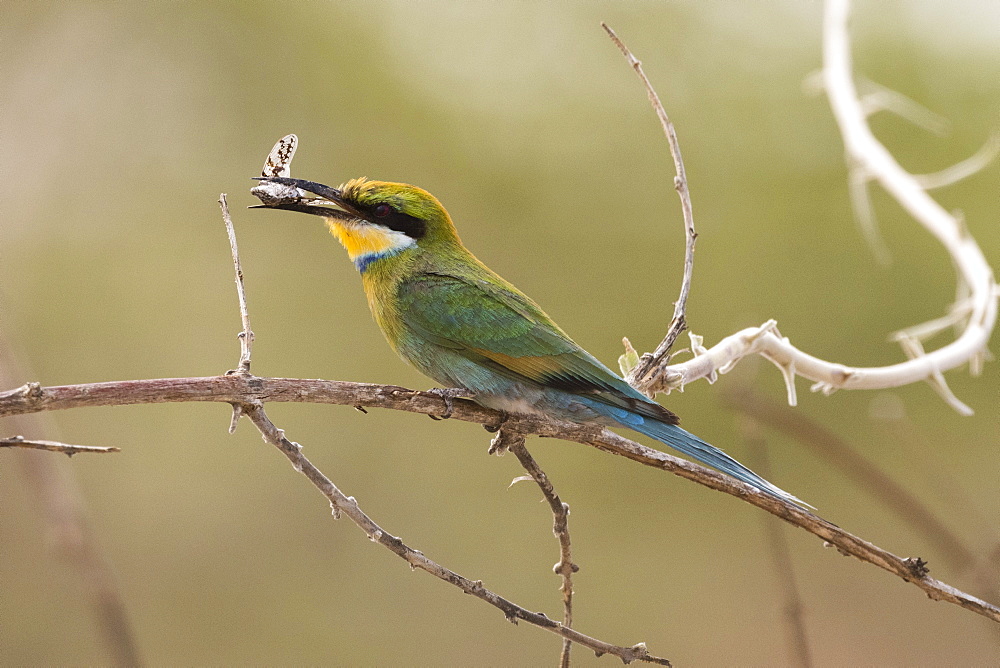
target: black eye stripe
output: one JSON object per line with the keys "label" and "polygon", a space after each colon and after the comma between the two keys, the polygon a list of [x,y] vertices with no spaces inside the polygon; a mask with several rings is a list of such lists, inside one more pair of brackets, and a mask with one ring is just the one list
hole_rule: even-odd
{"label": "black eye stripe", "polygon": [[380,223],[394,230],[400,231],[415,239],[420,239],[426,232],[426,225],[425,221],[403,213],[394,211],[385,218],[380,219]]}
{"label": "black eye stripe", "polygon": [[370,219],[373,223],[387,227],[393,230],[401,232],[414,239],[419,239],[426,234],[426,222],[420,219],[398,211],[389,204],[380,204],[370,208]]}

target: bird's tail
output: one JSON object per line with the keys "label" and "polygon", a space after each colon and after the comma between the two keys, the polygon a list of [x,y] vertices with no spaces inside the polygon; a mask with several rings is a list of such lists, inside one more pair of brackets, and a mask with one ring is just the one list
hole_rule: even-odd
{"label": "bird's tail", "polygon": [[662,422],[623,409],[602,404],[591,406],[623,426],[648,436],[702,463],[752,486],[773,497],[805,507],[813,507],[769,482],[719,449],[703,441],[696,436],[675,425]]}

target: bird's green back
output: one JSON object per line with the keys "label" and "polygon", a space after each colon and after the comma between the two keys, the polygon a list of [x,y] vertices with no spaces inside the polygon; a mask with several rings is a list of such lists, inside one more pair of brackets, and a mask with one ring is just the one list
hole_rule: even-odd
{"label": "bird's green back", "polygon": [[[373,315],[394,349],[430,376],[440,380],[445,374],[436,372],[440,359],[452,360],[457,356],[509,380],[589,395],[598,400],[672,423],[677,417],[635,390],[572,340],[535,302],[479,261],[461,242],[448,213],[433,196],[417,187],[356,179],[343,187],[344,198],[368,208],[385,204],[426,223],[425,233],[413,244],[397,252],[389,252],[366,264],[362,273],[364,286]],[[348,224],[333,219],[331,226],[339,237],[351,234]],[[482,374],[471,374],[463,385],[470,388]],[[449,363],[449,374],[453,374],[454,363]]]}

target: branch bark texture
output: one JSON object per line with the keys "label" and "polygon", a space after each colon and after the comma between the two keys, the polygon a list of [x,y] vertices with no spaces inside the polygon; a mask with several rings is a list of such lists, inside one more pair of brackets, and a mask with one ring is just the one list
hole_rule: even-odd
{"label": "branch bark texture", "polygon": [[[140,380],[47,387],[32,383],[0,394],[0,417],[43,411],[79,407],[197,401],[255,406],[267,402],[324,403],[367,408],[386,408],[430,415],[444,415],[448,408],[444,399],[433,393],[410,390],[402,387],[337,381],[252,377],[235,374],[211,377]],[[455,419],[487,425],[502,423],[505,429],[581,443],[697,482],[712,489],[737,497],[813,534],[834,546],[841,552],[882,568],[919,587],[932,599],[950,602],[1000,623],[1000,608],[929,577],[925,562],[918,558],[901,558],[849,533],[809,511],[775,499],[720,473],[637,443],[607,430],[535,416],[506,416],[466,400],[456,399],[451,402],[451,415]]]}

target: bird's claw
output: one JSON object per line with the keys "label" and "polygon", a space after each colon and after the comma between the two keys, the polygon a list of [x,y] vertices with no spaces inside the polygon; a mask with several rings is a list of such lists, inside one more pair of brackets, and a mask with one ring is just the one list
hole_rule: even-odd
{"label": "bird's claw", "polygon": [[507,411],[499,410],[500,416],[496,423],[490,424],[484,424],[483,427],[488,433],[497,433],[509,419],[509,415]]}
{"label": "bird's claw", "polygon": [[458,398],[467,398],[472,396],[471,392],[464,388],[434,388],[427,391],[428,394],[432,394],[442,399],[445,404],[445,412],[439,415],[429,414],[427,416],[434,420],[441,420],[448,419],[452,416],[454,407],[453,399]]}

